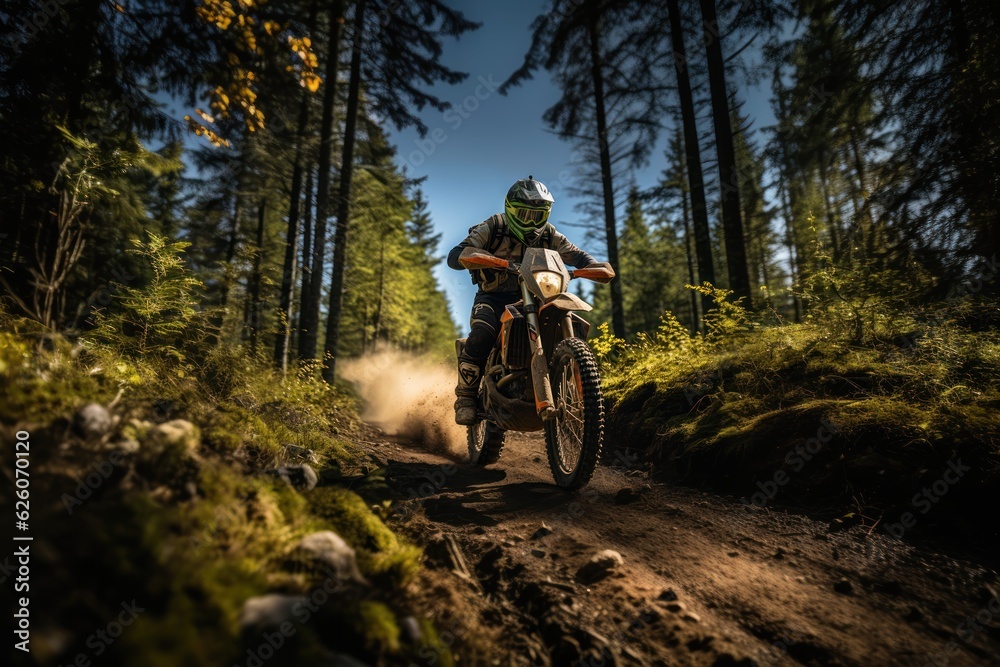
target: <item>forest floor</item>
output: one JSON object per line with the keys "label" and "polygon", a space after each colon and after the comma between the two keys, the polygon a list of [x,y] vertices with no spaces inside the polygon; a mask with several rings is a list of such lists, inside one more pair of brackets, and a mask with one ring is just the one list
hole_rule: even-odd
{"label": "forest floor", "polygon": [[[977,559],[902,541],[858,525],[839,529],[813,517],[749,506],[732,498],[654,482],[643,471],[600,467],[589,485],[574,495],[552,485],[541,434],[510,434],[500,463],[481,469],[411,444],[376,435],[365,447],[385,463],[389,491],[396,502],[394,524],[426,549],[426,565],[417,586],[457,664],[542,665],[983,665],[1000,663],[1000,613],[994,570]],[[604,549],[618,552],[623,562],[605,568],[580,569]],[[423,665],[437,664],[440,656],[428,650]]]}

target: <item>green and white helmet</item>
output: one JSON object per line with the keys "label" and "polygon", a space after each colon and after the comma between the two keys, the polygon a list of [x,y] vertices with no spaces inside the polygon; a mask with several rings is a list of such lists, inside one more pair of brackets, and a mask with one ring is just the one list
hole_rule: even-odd
{"label": "green and white helmet", "polygon": [[528,246],[536,241],[539,233],[545,226],[548,221],[554,199],[546,186],[529,175],[527,179],[518,180],[508,191],[505,201],[505,211],[509,228],[512,234],[520,241]]}

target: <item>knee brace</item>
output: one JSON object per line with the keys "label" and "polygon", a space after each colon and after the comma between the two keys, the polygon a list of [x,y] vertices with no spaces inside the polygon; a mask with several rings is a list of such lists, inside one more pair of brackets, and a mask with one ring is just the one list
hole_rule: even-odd
{"label": "knee brace", "polygon": [[464,355],[468,360],[473,362],[480,366],[484,364],[496,340],[496,335],[493,330],[484,324],[477,323],[472,328],[471,332],[466,341]]}

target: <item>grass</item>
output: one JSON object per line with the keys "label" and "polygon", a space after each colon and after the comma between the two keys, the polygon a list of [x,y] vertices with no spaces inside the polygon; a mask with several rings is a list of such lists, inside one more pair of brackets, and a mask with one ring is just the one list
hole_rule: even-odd
{"label": "grass", "polygon": [[[1000,311],[995,301],[966,298],[928,308],[894,311],[891,317],[874,318],[859,330],[854,321],[842,324],[828,309],[801,324],[764,323],[745,313],[701,337],[689,337],[669,315],[657,335],[644,337],[630,346],[603,336],[594,347],[604,353],[603,371],[605,394],[609,402],[608,439],[612,445],[647,443],[641,452],[666,477],[686,483],[714,486],[749,500],[779,470],[791,479],[768,504],[864,508],[875,519],[907,508],[913,495],[940,477],[950,461],[960,459],[973,470],[940,505],[967,508],[996,496],[1000,463]],[[793,452],[818,436],[826,423],[834,434],[806,461]]]}
{"label": "grass", "polygon": [[[42,629],[32,639],[42,664],[56,664],[81,652],[94,656],[85,639],[113,618],[120,601],[135,601],[146,610],[101,659],[109,664],[196,665],[235,664],[247,658],[237,622],[245,599],[269,592],[307,594],[322,574],[289,569],[287,556],[302,537],[319,530],[334,530],[356,549],[360,571],[374,586],[372,592],[330,603],[296,634],[294,655],[320,657],[331,649],[347,651],[368,662],[409,662],[419,648],[402,641],[397,618],[417,614],[406,602],[405,590],[420,568],[422,551],[394,533],[357,494],[336,484],[346,471],[366,470],[366,462],[350,441],[360,424],[350,393],[315,379],[310,367],[283,377],[242,348],[221,346],[201,355],[132,358],[97,339],[69,340],[41,331],[30,322],[0,314],[0,384],[7,388],[0,402],[0,424],[5,432],[24,428],[32,433],[32,522],[37,550],[46,554],[45,575],[32,580],[32,594],[52,633]],[[287,461],[286,443],[315,450],[321,486],[302,494],[263,472]],[[64,499],[93,468],[131,438],[139,444],[117,471],[67,514]],[[71,427],[74,412],[85,403],[112,404],[120,420],[106,439],[94,442],[75,435]],[[171,448],[154,447],[157,424],[176,419],[192,421],[191,441]]]}

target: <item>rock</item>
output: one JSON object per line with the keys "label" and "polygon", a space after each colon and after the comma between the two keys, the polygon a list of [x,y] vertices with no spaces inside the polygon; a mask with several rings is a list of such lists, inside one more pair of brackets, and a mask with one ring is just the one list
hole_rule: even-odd
{"label": "rock", "polygon": [[410,644],[417,645],[421,643],[423,638],[423,634],[419,623],[415,617],[411,616],[406,616],[400,622],[400,629],[405,640]]}
{"label": "rock", "polygon": [[779,546],[775,552],[772,557],[776,559],[782,559],[784,558],[786,553],[784,549],[780,547]]}
{"label": "rock", "polygon": [[187,420],[178,419],[152,426],[148,433],[148,438],[159,452],[171,450],[181,454],[195,454],[200,443],[200,435],[196,426]]}
{"label": "rock", "polygon": [[661,601],[668,602],[677,601],[678,597],[674,590],[671,587],[661,592],[657,599]]}
{"label": "rock", "polygon": [[103,436],[109,432],[113,425],[113,420],[111,415],[107,409],[100,405],[95,403],[89,403],[80,408],[74,416],[74,426],[81,435],[87,438],[98,438]]}
{"label": "rock", "polygon": [[544,523],[542,523],[540,527],[532,534],[531,539],[536,540],[543,538],[549,535],[554,531]]}
{"label": "rock", "polygon": [[133,438],[124,438],[116,444],[119,450],[126,454],[134,454],[140,450],[140,443]]}
{"label": "rock", "polygon": [[595,555],[586,564],[579,568],[576,574],[577,579],[586,584],[595,583],[604,579],[609,576],[616,570],[623,565],[623,558],[618,552],[611,550],[604,550]]}
{"label": "rock", "polygon": [[686,611],[686,606],[684,603],[677,601],[666,603],[665,607],[667,610],[676,613],[682,613]]}
{"label": "rock", "polygon": [[626,487],[617,492],[614,498],[614,503],[617,505],[621,505],[630,504],[639,501],[642,495],[631,488]]}
{"label": "rock", "polygon": [[298,605],[302,605],[308,600],[304,597],[275,594],[268,594],[261,596],[250,598],[245,601],[240,614],[239,623],[242,632],[249,636],[255,636],[267,631],[272,631],[279,628],[282,623],[292,621],[294,611]]}
{"label": "rock", "polygon": [[681,616],[682,620],[692,623],[700,623],[701,619],[699,615],[693,612],[688,611]]}
{"label": "rock", "polygon": [[544,558],[546,554],[547,553],[543,550],[539,549],[532,549],[530,554],[538,558]]}
{"label": "rock", "polygon": [[913,623],[923,620],[924,616],[922,611],[915,607],[910,607],[904,619],[908,622]]}
{"label": "rock", "polygon": [[319,478],[314,469],[309,464],[300,464],[302,465],[284,466],[268,471],[271,474],[281,479],[294,488],[302,490],[311,490],[316,487]]}
{"label": "rock", "polygon": [[842,579],[835,583],[833,587],[834,591],[835,591],[844,595],[848,595],[852,594],[853,590],[853,586],[849,580],[845,579]]}
{"label": "rock", "polygon": [[159,480],[170,480],[192,476],[195,472],[198,459],[197,451],[200,443],[200,432],[194,424],[185,420],[174,420],[157,425],[145,423],[138,424],[138,428],[145,429],[145,434],[139,438],[141,444],[138,454],[139,464],[138,468],[141,474]]}
{"label": "rock", "polygon": [[537,456],[536,455],[533,459],[533,462],[536,463],[541,463],[542,461],[541,457]]}
{"label": "rock", "polygon": [[347,544],[339,535],[332,531],[322,531],[305,536],[296,546],[290,555],[293,561],[304,562],[309,566],[323,571],[327,571],[340,582],[347,582],[366,583],[358,568],[354,549]]}
{"label": "rock", "polygon": [[727,555],[734,558],[739,556],[739,552],[737,551],[729,551]]}
{"label": "rock", "polygon": [[304,460],[310,463],[315,464],[319,462],[318,457],[313,450],[299,446],[285,443],[284,448],[286,455],[290,458]]}

